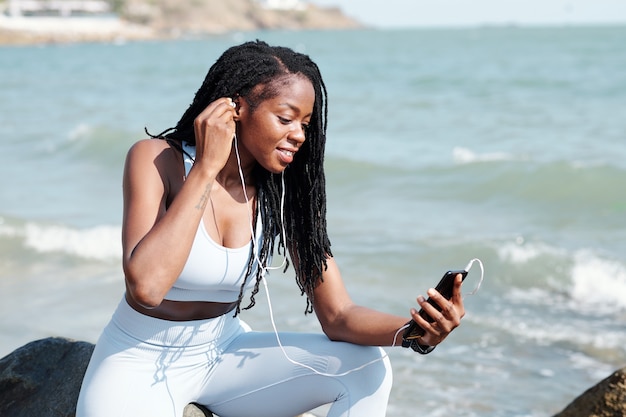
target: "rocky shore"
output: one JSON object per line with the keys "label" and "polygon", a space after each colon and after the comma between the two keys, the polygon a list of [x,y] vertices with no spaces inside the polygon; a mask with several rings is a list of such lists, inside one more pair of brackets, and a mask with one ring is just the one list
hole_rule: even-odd
{"label": "rocky shore", "polygon": [[[94,347],[91,343],[60,338],[47,338],[32,342],[16,350],[0,360],[0,416],[23,417],[37,416],[42,417],[74,417],[76,403],[83,375]],[[552,417],[609,417],[626,416],[626,367],[617,371],[583,393],[562,411]],[[184,411],[184,417],[207,417],[212,414],[191,403]],[[311,414],[300,417],[313,417]]]}
{"label": "rocky shore", "polygon": [[171,39],[186,37],[196,37],[240,31],[246,31],[280,29],[295,30],[318,29],[352,29],[362,27],[359,22],[343,14],[340,9],[320,7],[302,1],[299,7],[287,8],[272,8],[264,6],[258,0],[204,0],[200,2],[193,0],[126,0],[119,2],[114,14],[98,16],[72,16],[68,17],[34,16],[23,16],[11,17],[4,13],[0,6],[0,45],[18,45],[39,43],[94,42],[104,42],[134,40]]}

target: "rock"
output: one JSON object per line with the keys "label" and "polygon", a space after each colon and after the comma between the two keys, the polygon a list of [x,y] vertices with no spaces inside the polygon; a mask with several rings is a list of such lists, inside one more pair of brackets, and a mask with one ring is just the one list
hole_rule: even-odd
{"label": "rock", "polygon": [[202,406],[198,404],[193,404],[193,403],[186,406],[183,412],[183,417],[212,417],[214,416],[209,410]]}
{"label": "rock", "polygon": [[94,346],[85,342],[79,342],[61,338],[48,338],[32,342],[16,350],[0,360],[0,416],[23,417],[39,416],[44,417],[70,417],[75,415],[75,407],[83,376]]}
{"label": "rock", "polygon": [[562,411],[553,417],[621,417],[626,416],[626,367],[619,370],[589,389],[579,396]]}

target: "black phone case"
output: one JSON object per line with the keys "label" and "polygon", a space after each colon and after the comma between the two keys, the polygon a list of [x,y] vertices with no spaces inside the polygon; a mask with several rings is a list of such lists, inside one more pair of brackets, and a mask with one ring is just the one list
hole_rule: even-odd
{"label": "black phone case", "polygon": [[[444,297],[449,300],[452,295],[453,286],[456,275],[461,274],[463,280],[467,277],[468,271],[462,270],[452,270],[446,272],[435,288]],[[412,320],[411,320],[408,327],[405,331],[403,337],[404,339],[409,340],[415,339],[421,337],[425,333],[423,329]],[[435,321],[421,308],[418,314],[427,321],[431,323]],[[429,297],[427,301],[439,311],[441,311],[441,307]]]}

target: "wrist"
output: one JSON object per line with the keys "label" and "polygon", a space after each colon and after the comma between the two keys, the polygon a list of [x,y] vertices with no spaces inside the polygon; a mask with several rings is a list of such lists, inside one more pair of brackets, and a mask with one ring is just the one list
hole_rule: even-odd
{"label": "wrist", "polygon": [[436,346],[427,344],[423,344],[422,336],[413,337],[408,334],[408,328],[407,331],[403,334],[402,339],[402,347],[406,348],[410,348],[416,352],[424,355],[429,353],[433,351]]}
{"label": "wrist", "polygon": [[413,339],[411,340],[403,340],[402,346],[405,347],[409,347],[414,351],[420,354],[425,355],[430,353],[434,350],[436,346],[424,345],[419,343],[418,340],[420,339]]}

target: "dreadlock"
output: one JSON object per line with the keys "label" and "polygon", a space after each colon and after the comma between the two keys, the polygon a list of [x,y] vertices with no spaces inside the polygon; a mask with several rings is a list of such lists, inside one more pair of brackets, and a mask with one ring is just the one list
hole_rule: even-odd
{"label": "dreadlock", "polygon": [[[310,122],[306,131],[306,139],[293,161],[283,174],[285,192],[284,213],[285,219],[281,219],[280,203],[283,185],[280,174],[274,174],[259,166],[255,167],[254,175],[257,194],[255,217],[261,216],[263,228],[263,237],[258,254],[260,264],[256,270],[256,282],[246,309],[253,307],[262,277],[263,269],[274,252],[276,236],[279,236],[277,251],[285,257],[288,249],[295,271],[296,279],[302,295],[307,295],[305,314],[313,312],[313,290],[322,279],[321,274],[327,266],[327,257],[332,256],[329,239],[327,235],[325,177],[323,168],[326,133],[327,105],[327,92],[318,67],[309,57],[288,48],[272,46],[259,40],[232,47],[225,51],[209,70],[202,85],[196,93],[192,102],[175,127],[151,137],[166,140],[179,150],[183,141],[195,145],[194,120],[210,103],[221,97],[245,97],[252,109],[261,102],[279,95],[280,81],[287,75],[305,76],[312,83],[315,93],[315,100]],[[252,239],[251,252],[244,282],[241,286],[235,316],[240,312],[246,282],[254,270],[256,239]],[[280,233],[283,221],[286,237]]]}

